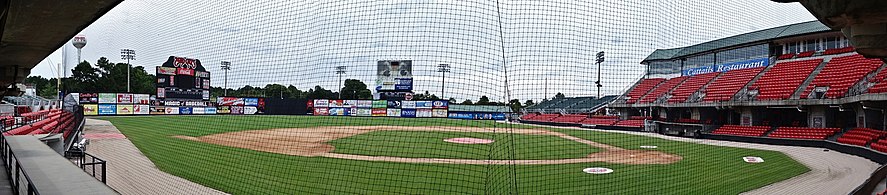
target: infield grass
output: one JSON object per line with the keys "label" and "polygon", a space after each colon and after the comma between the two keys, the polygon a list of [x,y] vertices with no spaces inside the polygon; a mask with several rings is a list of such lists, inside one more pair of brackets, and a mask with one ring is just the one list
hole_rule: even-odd
{"label": "infield grass", "polygon": [[[170,137],[174,135],[198,136],[235,131],[280,128],[383,125],[404,126],[464,126],[494,128],[530,128],[529,126],[504,124],[488,121],[437,119],[371,118],[299,116],[146,116],[142,117],[100,117],[110,121],[134,143],[161,170],[206,186],[234,194],[452,194],[510,193],[537,194],[736,194],[757,188],[807,172],[808,168],[779,152],[705,145],[625,134],[552,128],[548,129],[592,141],[630,149],[637,149],[641,145],[657,145],[657,150],[682,156],[684,160],[668,165],[631,165],[604,163],[585,163],[554,165],[468,165],[374,162],[316,157],[291,156],[216,145]],[[547,158],[557,156],[572,156],[579,152],[573,150],[594,151],[595,147],[579,149],[554,142],[546,145],[546,138],[524,138],[516,134],[513,145],[508,134],[485,135],[495,139],[497,144],[481,148],[445,145],[442,141],[438,148],[430,140],[452,136],[445,133],[431,132],[414,136],[400,136],[407,140],[390,142],[361,138],[361,136],[400,135],[395,131],[384,131],[332,141],[338,147],[334,152],[364,151],[372,154],[387,155],[409,154],[417,157],[435,155],[469,158],[508,159],[512,152],[529,154],[513,156],[523,158]],[[610,174],[594,175],[581,172],[586,167],[606,167],[616,170]],[[765,163],[749,164],[740,159],[745,156],[758,156],[764,158]],[[422,144],[404,144],[418,141]]]}

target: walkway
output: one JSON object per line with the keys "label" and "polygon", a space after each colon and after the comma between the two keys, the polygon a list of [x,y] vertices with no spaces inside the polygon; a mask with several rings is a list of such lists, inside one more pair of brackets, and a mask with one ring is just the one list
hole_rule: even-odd
{"label": "walkway", "polygon": [[145,156],[108,121],[93,119],[86,119],[85,135],[89,140],[89,144],[87,147],[87,152],[107,161],[107,184],[122,194],[226,194],[222,192],[164,172],[156,168],[152,162]]}

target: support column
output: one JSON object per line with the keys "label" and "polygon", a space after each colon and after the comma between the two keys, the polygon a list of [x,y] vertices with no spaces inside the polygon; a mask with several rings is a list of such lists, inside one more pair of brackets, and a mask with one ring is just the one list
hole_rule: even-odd
{"label": "support column", "polygon": [[810,107],[809,110],[808,119],[808,123],[809,127],[816,128],[823,128],[827,126],[826,110],[825,107],[820,106],[816,106],[814,107]]}

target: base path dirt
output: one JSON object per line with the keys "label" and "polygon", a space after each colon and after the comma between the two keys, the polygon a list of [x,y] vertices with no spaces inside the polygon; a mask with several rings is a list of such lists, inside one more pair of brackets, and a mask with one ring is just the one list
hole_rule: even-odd
{"label": "base path dirt", "polygon": [[[338,126],[334,127],[288,128],[230,132],[197,137],[181,136],[173,136],[178,138],[220,145],[274,153],[309,157],[318,156],[355,160],[397,162],[418,163],[482,164],[524,164],[529,165],[603,162],[625,164],[670,164],[681,160],[682,156],[651,150],[630,150],[604,144],[544,129],[496,129],[469,127],[456,127],[436,126],[416,127],[394,126]],[[332,153],[335,147],[327,142],[355,135],[375,131],[387,131],[385,130],[412,131],[467,132],[490,133],[507,133],[537,135],[550,135],[577,142],[601,149],[603,151],[592,153],[583,158],[544,160],[486,160],[464,159],[428,158],[414,158],[383,156],[374,156]]]}

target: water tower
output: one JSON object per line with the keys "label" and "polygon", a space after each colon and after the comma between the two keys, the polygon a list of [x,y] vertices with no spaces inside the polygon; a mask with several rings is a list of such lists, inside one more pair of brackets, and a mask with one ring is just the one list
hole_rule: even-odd
{"label": "water tower", "polygon": [[77,48],[78,52],[78,58],[77,64],[81,63],[81,50],[87,43],[86,37],[83,35],[78,35],[73,38],[72,43],[75,48]]}

